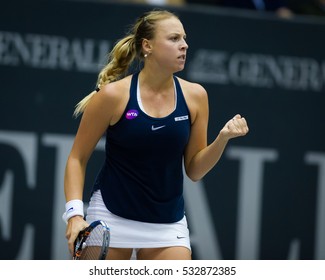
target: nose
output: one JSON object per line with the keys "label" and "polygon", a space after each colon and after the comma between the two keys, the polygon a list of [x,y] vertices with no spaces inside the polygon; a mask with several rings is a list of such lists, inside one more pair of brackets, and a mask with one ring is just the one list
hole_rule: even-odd
{"label": "nose", "polygon": [[180,49],[181,47],[182,51],[183,49],[186,50],[190,47],[188,45],[185,40],[184,38],[181,43]]}

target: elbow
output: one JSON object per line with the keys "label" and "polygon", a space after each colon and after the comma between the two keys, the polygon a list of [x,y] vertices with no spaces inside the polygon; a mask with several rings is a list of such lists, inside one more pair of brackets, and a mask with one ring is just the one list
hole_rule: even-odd
{"label": "elbow", "polygon": [[196,174],[192,172],[186,171],[186,174],[189,179],[194,182],[196,182],[202,179],[204,177],[199,175],[200,174]]}
{"label": "elbow", "polygon": [[206,173],[204,169],[202,168],[192,159],[191,161],[185,161],[184,164],[185,172],[187,176],[191,181],[196,182],[200,180],[204,177]]}
{"label": "elbow", "polygon": [[197,182],[202,178],[197,178],[193,177],[191,178],[189,177],[192,182]]}

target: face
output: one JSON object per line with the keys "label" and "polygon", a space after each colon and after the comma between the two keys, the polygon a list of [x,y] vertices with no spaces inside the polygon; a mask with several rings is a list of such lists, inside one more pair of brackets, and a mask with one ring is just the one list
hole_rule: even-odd
{"label": "face", "polygon": [[177,18],[174,17],[162,20],[157,23],[155,37],[151,40],[149,40],[149,44],[151,48],[151,52],[150,57],[151,61],[155,61],[159,66],[164,68],[169,69],[173,72],[177,72],[183,70],[185,65],[186,55],[187,50],[188,46],[185,40],[186,36],[182,23]]}

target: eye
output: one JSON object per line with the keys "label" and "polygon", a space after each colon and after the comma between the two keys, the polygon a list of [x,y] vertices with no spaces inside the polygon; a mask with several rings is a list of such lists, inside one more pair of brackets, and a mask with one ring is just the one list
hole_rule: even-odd
{"label": "eye", "polygon": [[170,37],[170,40],[174,42],[178,42],[178,41],[182,40],[186,41],[186,35],[183,36],[179,35],[174,35]]}

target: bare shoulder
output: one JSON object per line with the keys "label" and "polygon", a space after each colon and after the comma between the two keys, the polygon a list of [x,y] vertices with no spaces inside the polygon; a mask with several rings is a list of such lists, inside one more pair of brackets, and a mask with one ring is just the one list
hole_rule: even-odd
{"label": "bare shoulder", "polygon": [[102,99],[110,102],[114,101],[118,102],[123,100],[129,92],[131,76],[128,76],[120,80],[102,86],[99,92],[102,96]]}
{"label": "bare shoulder", "polygon": [[120,118],[126,106],[129,99],[130,75],[120,80],[105,85],[101,87],[99,91],[93,97],[89,106],[96,115],[102,119],[107,121],[111,125],[115,124]]}
{"label": "bare shoulder", "polygon": [[182,90],[186,99],[190,101],[194,99],[196,101],[203,101],[207,99],[207,93],[205,89],[202,85],[182,79],[178,77]]}
{"label": "bare shoulder", "polygon": [[188,107],[191,115],[192,123],[192,124],[196,121],[198,116],[202,116],[203,114],[206,118],[206,116],[208,112],[208,96],[206,91],[204,87],[201,85],[197,83],[190,82],[183,79],[178,78]]}

